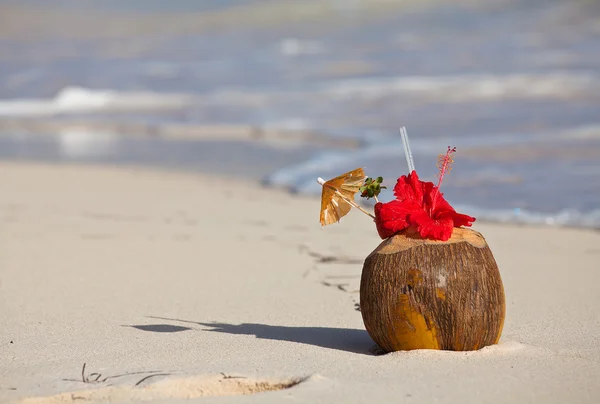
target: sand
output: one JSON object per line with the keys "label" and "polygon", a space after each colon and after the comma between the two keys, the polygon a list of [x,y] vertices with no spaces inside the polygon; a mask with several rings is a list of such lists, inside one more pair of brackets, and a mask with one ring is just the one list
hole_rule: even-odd
{"label": "sand", "polygon": [[547,227],[524,227],[476,222],[474,228],[485,236],[499,264],[507,296],[507,316],[500,344],[473,352],[415,351],[376,355],[369,351],[373,345],[356,307],[362,261],[380,242],[372,222],[358,212],[352,212],[338,224],[321,229],[318,219],[319,200],[261,188],[255,184],[197,174],[181,174],[134,168],[1,163],[0,172],[0,402],[49,403],[80,401],[129,402],[139,400],[174,403],[189,398],[204,402],[319,402],[526,403],[600,403],[600,265],[600,236],[598,232]]}

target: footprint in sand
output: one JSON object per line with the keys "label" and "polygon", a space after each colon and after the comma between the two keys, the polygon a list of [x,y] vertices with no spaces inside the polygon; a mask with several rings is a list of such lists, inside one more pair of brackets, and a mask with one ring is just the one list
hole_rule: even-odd
{"label": "footprint in sand", "polygon": [[254,380],[236,376],[230,376],[222,374],[221,376],[197,376],[182,378],[166,378],[157,381],[147,377],[143,379],[134,386],[110,386],[92,389],[86,389],[43,397],[32,397],[21,400],[19,404],[40,404],[63,403],[79,401],[112,402],[117,401],[121,402],[132,401],[146,401],[170,399],[191,399],[208,396],[246,395],[279,390],[289,389],[307,380],[307,378],[293,378],[285,380]]}

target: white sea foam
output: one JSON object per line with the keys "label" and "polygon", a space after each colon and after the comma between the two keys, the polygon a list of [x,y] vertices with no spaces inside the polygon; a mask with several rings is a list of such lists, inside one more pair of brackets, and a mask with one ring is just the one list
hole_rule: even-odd
{"label": "white sea foam", "polygon": [[290,131],[307,131],[313,129],[313,125],[314,126],[310,120],[300,117],[295,117],[297,118],[292,118],[273,121],[268,121],[264,123],[263,127],[268,130],[268,129]]}
{"label": "white sea foam", "polygon": [[518,208],[512,209],[487,209],[458,204],[454,206],[458,212],[469,212],[469,214],[483,220],[504,223],[517,223],[543,225],[564,226],[568,226],[590,228],[600,228],[600,209],[596,209],[586,212],[582,212],[576,209],[564,209],[554,213],[545,213],[532,211]]}
{"label": "white sea foam", "polygon": [[580,96],[590,96],[597,97],[600,93],[600,79],[595,74],[560,72],[540,74],[511,74],[505,75],[483,74],[444,76],[408,76],[385,78],[370,78],[343,80],[335,82],[324,87],[323,93],[334,99],[343,100],[356,97],[375,98],[396,93],[433,98],[437,101],[448,102],[479,100],[488,100],[510,98],[528,98],[561,99]]}
{"label": "white sea foam", "polygon": [[319,54],[324,52],[324,48],[322,44],[316,41],[301,40],[297,38],[285,38],[280,41],[279,46],[281,54],[287,56],[291,57],[303,55],[310,55]]}
{"label": "white sea foam", "polygon": [[[306,178],[312,176],[316,179],[318,173],[329,170],[332,170],[347,161],[348,157],[347,153],[339,152],[330,152],[321,154],[321,155],[297,165],[284,168],[277,171],[267,176],[264,180],[267,185],[278,187],[295,187],[298,183],[298,178]],[[317,187],[312,190],[307,190],[295,189],[300,192],[314,193],[314,189],[320,189]]]}
{"label": "white sea foam", "polygon": [[105,133],[91,132],[85,129],[65,129],[60,132],[58,137],[60,153],[66,157],[79,159],[91,157],[98,158],[99,156],[108,155],[113,152],[117,148],[120,137],[114,133]]}
{"label": "white sea foam", "polygon": [[112,90],[96,90],[78,87],[67,87],[62,90],[52,99],[24,99],[0,100],[0,116],[49,116],[68,113],[84,113],[118,110],[133,111],[140,110],[181,108],[193,102],[192,97],[180,94],[162,94],[151,92],[123,92]]}

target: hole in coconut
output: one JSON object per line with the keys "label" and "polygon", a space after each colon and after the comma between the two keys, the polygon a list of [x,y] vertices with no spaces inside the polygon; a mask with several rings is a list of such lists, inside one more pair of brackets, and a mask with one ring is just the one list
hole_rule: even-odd
{"label": "hole in coconut", "polygon": [[61,403],[80,401],[99,401],[103,402],[122,401],[146,401],[170,399],[191,399],[208,396],[250,395],[264,392],[282,390],[291,388],[307,380],[309,377],[286,379],[288,380],[257,380],[235,377],[196,376],[185,378],[166,378],[153,382],[149,380],[142,384],[135,386],[112,386],[95,389],[81,390],[43,397],[31,397],[20,400],[21,404],[38,404]]}

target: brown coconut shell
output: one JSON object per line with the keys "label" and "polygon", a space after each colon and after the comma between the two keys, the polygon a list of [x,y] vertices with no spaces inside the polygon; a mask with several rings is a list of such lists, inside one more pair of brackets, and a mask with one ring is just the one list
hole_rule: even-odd
{"label": "brown coconut shell", "polygon": [[455,228],[452,237],[445,242],[420,238],[412,229],[395,235],[383,241],[365,260],[362,273],[360,289],[360,307],[366,329],[374,341],[384,350],[388,352],[401,350],[434,349],[459,351],[476,350],[499,342],[505,317],[505,300],[503,284],[495,259],[483,236],[478,232],[464,228]]}

